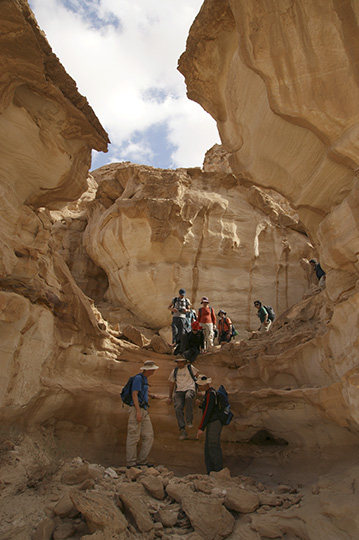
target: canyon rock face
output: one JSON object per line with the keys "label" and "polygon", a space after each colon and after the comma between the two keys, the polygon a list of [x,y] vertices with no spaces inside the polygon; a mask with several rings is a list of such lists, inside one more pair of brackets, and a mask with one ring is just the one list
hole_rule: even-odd
{"label": "canyon rock face", "polygon": [[124,307],[150,328],[160,329],[170,325],[171,317],[167,307],[180,288],[185,287],[187,295],[196,311],[200,306],[201,296],[208,296],[216,311],[225,309],[242,335],[259,327],[253,301],[258,298],[271,304],[277,313],[281,313],[302,299],[312,289],[308,261],[314,252],[295,215],[261,189],[246,185],[243,178],[221,172],[208,172],[196,169],[163,170],[129,164],[111,164],[92,173],[99,185],[84,234],[84,245],[91,259],[104,270],[108,278],[108,288],[103,298],[115,307]]}
{"label": "canyon rock face", "polygon": [[[109,139],[92,111],[51,50],[24,0],[0,3],[2,72],[0,80],[0,137],[2,152],[0,215],[0,364],[1,368],[0,399],[1,532],[12,538],[97,538],[204,538],[358,538],[356,509],[356,457],[359,434],[358,372],[357,209],[357,62],[355,45],[357,5],[350,2],[314,3],[243,2],[206,0],[191,30],[179,68],[185,75],[190,95],[216,118],[223,143],[207,152],[203,169],[164,170],[126,163],[108,165],[88,175],[91,149],[105,150]],[[174,410],[167,403],[169,373],[175,364],[168,345],[171,318],[166,306],[183,286],[196,309],[203,294],[216,309],[225,308],[241,335],[221,348],[218,344],[195,361],[200,372],[211,376],[215,387],[226,384],[235,418],[221,435],[226,470],[204,477],[203,443],[194,437],[202,412],[197,408],[189,439],[179,442]],[[144,360],[154,360],[160,368],[151,380],[151,415],[156,435],[151,457],[160,465],[152,470],[123,469],[128,408],[121,406],[120,391],[129,376],[137,372]],[[252,301],[258,298],[274,306],[278,317],[268,334],[251,333],[259,326]],[[307,261],[318,253],[327,275],[326,288],[320,291]],[[187,477],[177,479],[168,467]]]}

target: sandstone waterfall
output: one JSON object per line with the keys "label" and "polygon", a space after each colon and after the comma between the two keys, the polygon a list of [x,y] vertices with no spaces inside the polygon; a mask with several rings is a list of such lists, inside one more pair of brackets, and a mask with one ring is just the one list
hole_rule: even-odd
{"label": "sandstone waterfall", "polygon": [[[358,113],[358,5],[357,1],[205,0],[191,28],[178,68],[185,77],[189,98],[196,101],[216,119],[222,144],[207,151],[202,168],[166,170],[126,162],[110,164],[90,173],[91,150],[106,151],[109,141],[95,114],[57,59],[25,0],[0,1],[0,149],[0,242],[2,255],[0,265],[0,537],[5,540],[116,539],[218,539],[354,540],[359,537],[358,502],[359,389],[358,290],[359,252]],[[183,286],[196,311],[204,294],[216,310],[225,309],[238,329],[238,337],[221,348],[218,344],[195,362],[198,368],[228,389],[235,418],[222,434],[225,470],[205,476],[202,442],[195,440],[195,429],[188,440],[179,441],[173,408],[167,405],[168,376],[174,364],[170,342],[171,318],[166,306]],[[150,384],[159,398],[151,401],[151,415],[156,435],[152,455],[157,467],[125,469],[124,451],[128,412],[119,399],[122,386],[145,360],[154,360],[160,367]],[[260,335],[253,300],[271,304],[278,315],[269,333]],[[308,260],[318,258],[326,272],[326,288],[320,290]]]}

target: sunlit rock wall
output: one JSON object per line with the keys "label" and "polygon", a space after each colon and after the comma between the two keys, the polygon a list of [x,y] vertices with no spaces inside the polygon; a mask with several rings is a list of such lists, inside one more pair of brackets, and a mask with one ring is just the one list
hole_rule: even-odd
{"label": "sunlit rock wall", "polygon": [[109,284],[105,299],[114,305],[124,306],[148,326],[159,329],[171,323],[171,317],[167,307],[180,288],[184,287],[195,309],[199,309],[201,296],[208,296],[215,310],[225,309],[241,332],[257,329],[258,321],[252,302],[258,298],[272,305],[279,314],[302,299],[311,287],[307,260],[314,251],[294,215],[290,215],[266,193],[255,187],[246,187],[243,178],[222,172],[204,172],[199,169],[181,169],[169,171],[128,164],[112,164],[96,171],[94,175],[99,184],[96,201],[84,233],[84,242],[91,259],[106,272]]}
{"label": "sunlit rock wall", "polygon": [[44,378],[57,369],[65,370],[66,362],[72,357],[78,361],[92,348],[101,347],[108,337],[99,326],[101,318],[75,282],[64,260],[57,252],[52,237],[52,222],[47,209],[61,207],[68,201],[78,198],[87,187],[86,179],[91,160],[91,149],[106,150],[108,138],[85,98],[78,93],[75,82],[67,75],[38,27],[26,1],[5,1],[0,2],[0,61],[2,66],[0,78],[0,136],[1,158],[0,181],[0,364],[2,376],[0,386],[0,407],[3,424],[17,417],[22,425],[30,421],[31,401],[45,395]]}
{"label": "sunlit rock wall", "polygon": [[337,446],[358,440],[358,341],[357,336],[359,307],[358,282],[358,142],[359,102],[357,42],[359,7],[355,1],[312,2],[301,0],[293,2],[228,0],[223,2],[206,0],[190,30],[186,51],[179,60],[179,69],[185,76],[189,97],[198,102],[216,119],[223,146],[209,161],[243,175],[255,185],[278,191],[291,202],[305,226],[327,274],[326,289],[317,298],[295,307],[277,323],[277,331],[255,344],[243,346],[241,353],[232,353],[232,363],[239,368],[233,379],[232,390],[240,394],[238,406],[244,416],[251,416],[243,431],[246,437],[249,425],[253,431],[263,424],[280,436],[301,440],[301,444]]}

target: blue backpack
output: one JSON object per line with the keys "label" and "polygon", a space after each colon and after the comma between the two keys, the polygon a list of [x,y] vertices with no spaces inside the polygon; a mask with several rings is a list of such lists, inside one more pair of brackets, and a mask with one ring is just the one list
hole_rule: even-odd
{"label": "blue backpack", "polygon": [[232,420],[234,416],[231,410],[227,391],[222,384],[218,389],[216,393],[216,398],[219,415],[219,419],[223,425],[229,425]]}
{"label": "blue backpack", "polygon": [[[122,400],[124,404],[129,405],[131,404],[132,398],[132,388],[133,380],[135,376],[131,376],[133,377],[130,377],[125,385],[122,390],[120,395]],[[142,381],[144,385],[144,376],[141,372],[142,380]]]}

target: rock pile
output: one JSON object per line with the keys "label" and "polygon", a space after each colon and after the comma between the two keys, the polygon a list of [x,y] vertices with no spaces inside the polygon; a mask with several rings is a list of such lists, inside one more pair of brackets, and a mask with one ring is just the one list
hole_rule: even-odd
{"label": "rock pile", "polygon": [[6,455],[1,466],[1,487],[0,538],[43,540],[120,540],[136,538],[166,540],[180,538],[191,540],[219,540],[251,530],[252,538],[260,538],[256,533],[256,522],[261,522],[261,517],[275,510],[284,514],[292,507],[299,508],[302,495],[297,487],[284,486],[268,487],[247,476],[232,477],[228,469],[208,475],[194,474],[178,477],[165,466],[133,468],[102,466],[88,463],[79,457],[59,463],[51,463],[42,455],[36,464],[30,461],[23,448],[14,446]]}

